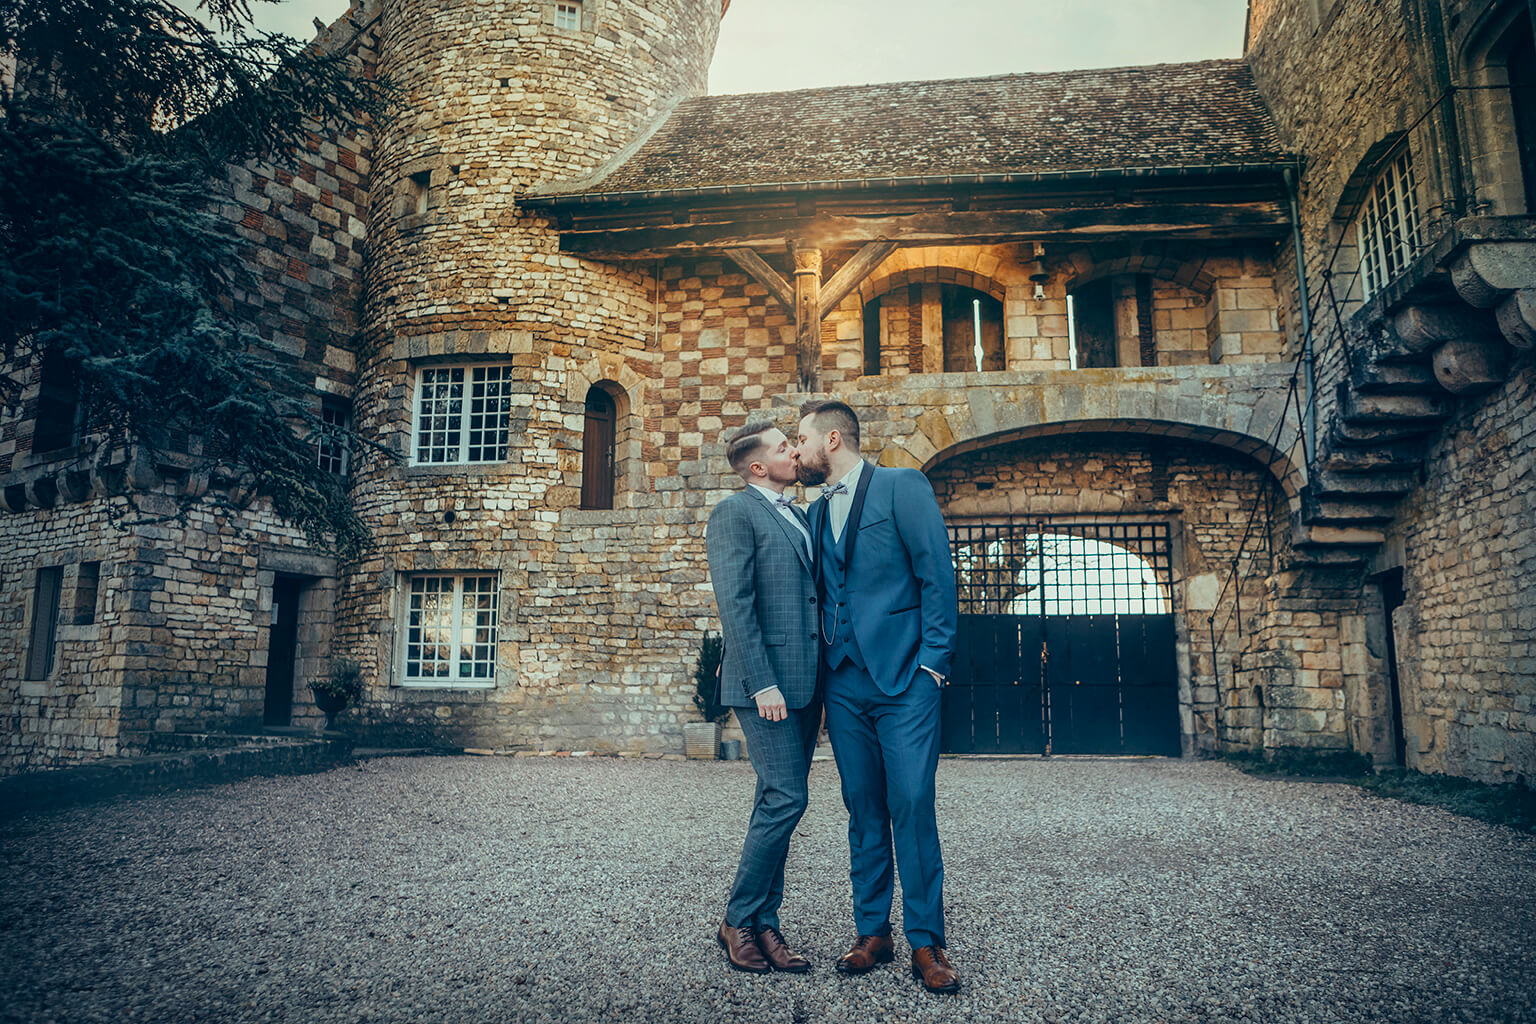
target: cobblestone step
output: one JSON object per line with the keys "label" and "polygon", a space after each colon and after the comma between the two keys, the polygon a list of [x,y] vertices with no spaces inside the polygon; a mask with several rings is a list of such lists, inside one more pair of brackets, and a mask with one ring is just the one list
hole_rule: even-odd
{"label": "cobblestone step", "polygon": [[1320,497],[1310,487],[1302,492],[1302,519],[1310,526],[1350,526],[1388,523],[1392,520],[1397,498],[1389,496],[1381,500],[1371,500],[1366,497],[1345,498],[1329,497]]}
{"label": "cobblestone step", "polygon": [[1408,394],[1435,396],[1443,393],[1430,365],[1417,355],[1412,362],[1389,362],[1373,360],[1351,374],[1351,386],[1359,394],[1385,395]]}
{"label": "cobblestone step", "polygon": [[1417,442],[1430,432],[1433,424],[1411,423],[1346,422],[1336,418],[1329,427],[1328,437],[1329,447],[1375,447],[1399,444],[1403,442]]}
{"label": "cobblestone step", "polygon": [[1369,497],[1386,500],[1394,500],[1414,490],[1419,485],[1419,474],[1416,468],[1404,469],[1395,464],[1388,464],[1361,471],[1344,471],[1320,467],[1313,475],[1311,485],[1313,491],[1319,498],[1336,497]]}
{"label": "cobblestone step", "polygon": [[1402,443],[1383,443],[1377,444],[1355,443],[1339,444],[1331,432],[1317,458],[1318,471],[1350,473],[1389,472],[1415,472],[1422,463],[1422,444],[1415,440]]}
{"label": "cobblestone step", "polygon": [[1342,420],[1353,426],[1375,426],[1416,427],[1428,430],[1449,416],[1451,404],[1449,398],[1420,394],[1361,394],[1340,383],[1338,406]]}

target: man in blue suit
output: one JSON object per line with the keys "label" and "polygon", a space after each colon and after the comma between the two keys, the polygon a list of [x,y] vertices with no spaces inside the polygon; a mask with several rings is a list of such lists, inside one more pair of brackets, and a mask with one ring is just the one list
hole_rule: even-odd
{"label": "man in blue suit", "polygon": [[798,433],[800,482],[824,486],[809,515],[816,552],[827,727],[849,815],[850,867],[858,940],[835,964],[839,972],[861,973],[895,958],[889,919],[893,896],[893,867],[899,867],[904,906],[903,925],[912,953],[912,970],[930,992],[958,992],[959,976],[946,957],[942,893],[943,871],[935,814],[935,776],[940,745],[940,690],[950,669],[958,618],[955,581],[946,529],[930,484],[917,470],[874,466],[861,458],[858,419],[848,404],[821,400],[803,405]]}
{"label": "man in blue suit", "polygon": [[774,970],[795,973],[807,971],[811,963],[790,949],[779,930],[785,863],[791,837],[807,806],[809,768],[821,719],[815,582],[809,524],[801,510],[782,493],[797,479],[797,453],[784,434],[770,423],[758,422],[743,427],[728,440],[726,458],[747,485],[718,504],[710,514],[706,532],[707,557],[724,639],[719,701],[735,708],[758,779],[753,808],[739,864],[717,939],[734,969],[758,973]]}

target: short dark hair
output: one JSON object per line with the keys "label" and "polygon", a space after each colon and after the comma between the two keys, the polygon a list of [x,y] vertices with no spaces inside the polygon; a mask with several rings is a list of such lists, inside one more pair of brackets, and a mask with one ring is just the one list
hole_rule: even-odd
{"label": "short dark hair", "polygon": [[803,404],[800,410],[801,417],[814,416],[817,427],[826,431],[837,430],[845,442],[855,450],[859,450],[860,444],[859,425],[856,413],[850,406],[840,400],[812,400]]}
{"label": "short dark hair", "polygon": [[730,436],[727,443],[726,456],[733,470],[744,476],[748,465],[765,445],[764,432],[776,428],[774,423],[767,421],[758,421],[747,424]]}

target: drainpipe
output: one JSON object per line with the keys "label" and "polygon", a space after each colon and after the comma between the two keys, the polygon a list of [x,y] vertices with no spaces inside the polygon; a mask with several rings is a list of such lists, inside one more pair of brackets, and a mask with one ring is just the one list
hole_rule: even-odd
{"label": "drainpipe", "polygon": [[1316,457],[1316,422],[1315,371],[1310,303],[1297,196],[1298,186],[1292,168],[1285,168],[1283,174],[1286,184],[1293,235],[1293,244],[1297,271],[1298,297],[1300,309],[1300,329],[1302,334],[1305,399],[1303,422],[1304,449],[1309,473]]}

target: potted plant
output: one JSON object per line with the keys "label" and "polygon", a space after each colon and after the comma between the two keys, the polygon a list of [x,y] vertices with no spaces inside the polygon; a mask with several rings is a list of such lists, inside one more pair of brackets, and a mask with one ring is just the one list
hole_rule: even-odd
{"label": "potted plant", "polygon": [[703,718],[701,722],[684,723],[685,753],[689,759],[714,759],[718,758],[722,723],[730,715],[731,707],[719,703],[719,675],[723,658],[723,637],[706,632],[701,642],[699,657],[695,672],[695,691],[693,702]]}
{"label": "potted plant", "polygon": [[309,683],[317,707],[327,715],[326,726],[327,731],[334,729],[336,715],[348,706],[359,702],[363,692],[362,670],[359,663],[350,659],[338,659],[333,662],[328,675],[312,679]]}

